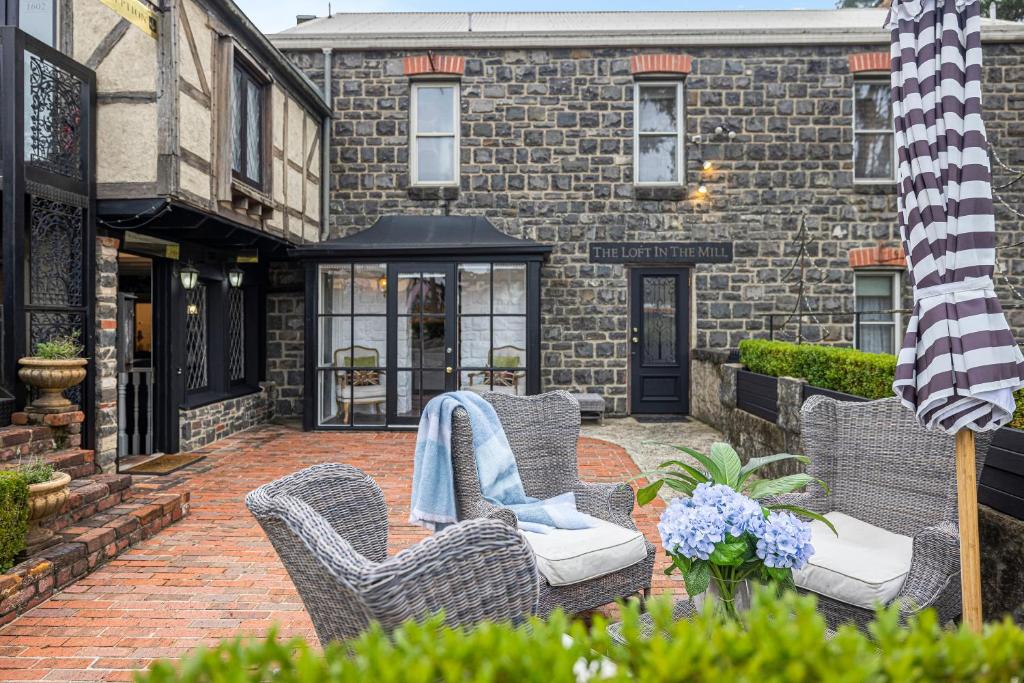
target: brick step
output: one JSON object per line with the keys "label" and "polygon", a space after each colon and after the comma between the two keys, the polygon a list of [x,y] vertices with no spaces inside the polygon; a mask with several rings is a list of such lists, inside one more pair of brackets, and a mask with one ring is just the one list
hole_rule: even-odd
{"label": "brick step", "polygon": [[53,465],[57,470],[65,472],[71,475],[72,479],[80,479],[97,473],[94,458],[94,451],[82,449],[73,448],[53,452],[42,456],[43,460]]}
{"label": "brick step", "polygon": [[127,474],[106,474],[100,473],[73,479],[70,485],[70,494],[67,502],[61,512],[42,522],[42,526],[55,531],[60,531],[84,519],[105,511],[130,499],[132,494],[131,486],[132,476]]}
{"label": "brick step", "polygon": [[53,431],[50,426],[43,424],[37,425],[13,425],[0,428],[0,465],[37,455],[54,450],[55,446]]}
{"label": "brick step", "polygon": [[62,542],[17,565],[6,574],[0,575],[0,625],[6,623],[50,597],[56,591],[81,578],[140,542],[153,536],[165,527],[179,520],[188,513],[190,496],[189,492],[177,493],[158,493],[138,492],[131,501],[118,504],[84,518],[61,531]]}

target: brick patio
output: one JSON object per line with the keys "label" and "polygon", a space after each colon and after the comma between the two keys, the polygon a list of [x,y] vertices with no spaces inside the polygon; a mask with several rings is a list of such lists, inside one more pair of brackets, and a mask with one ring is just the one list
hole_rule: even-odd
{"label": "brick patio", "polygon": [[[131,680],[133,670],[143,668],[155,658],[178,657],[197,646],[241,634],[263,635],[274,624],[282,635],[315,638],[312,627],[285,572],[261,530],[244,507],[243,496],[256,486],[311,464],[334,461],[349,463],[371,474],[382,488],[390,509],[390,549],[392,554],[427,535],[423,529],[407,524],[414,434],[408,433],[303,433],[277,425],[247,431],[200,450],[209,457],[165,479],[150,478],[154,487],[191,491],[190,516],[129,551],[0,630],[0,681],[71,680]],[[622,447],[594,439],[582,438],[579,459],[583,478],[592,481],[623,481],[638,471]],[[636,512],[637,521],[649,539],[656,539],[655,521],[661,502]],[[660,557],[655,569],[655,592],[669,591],[673,585],[661,574],[666,562]]]}

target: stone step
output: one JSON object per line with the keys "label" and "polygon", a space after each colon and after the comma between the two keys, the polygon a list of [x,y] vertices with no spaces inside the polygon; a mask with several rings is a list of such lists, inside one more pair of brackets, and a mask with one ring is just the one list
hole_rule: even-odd
{"label": "stone step", "polygon": [[190,496],[188,492],[176,493],[153,493],[141,491],[128,502],[118,504],[84,518],[60,531],[63,542],[44,550],[20,563],[5,574],[0,575],[0,626],[50,597],[54,592],[81,578],[141,541],[149,538],[165,527],[179,520],[188,513]]}
{"label": "stone step", "polygon": [[94,458],[94,451],[82,449],[73,448],[53,452],[42,456],[43,460],[53,465],[57,470],[65,472],[71,475],[72,479],[84,478],[97,473]]}
{"label": "stone step", "polygon": [[132,476],[127,474],[106,474],[100,473],[73,479],[70,485],[70,495],[62,511],[43,522],[42,526],[55,531],[60,531],[84,519],[105,511],[131,498],[132,494],[131,488]]}

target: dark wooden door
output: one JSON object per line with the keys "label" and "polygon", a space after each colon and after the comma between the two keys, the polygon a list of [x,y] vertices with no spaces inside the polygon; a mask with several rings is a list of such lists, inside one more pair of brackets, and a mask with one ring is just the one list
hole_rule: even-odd
{"label": "dark wooden door", "polygon": [[630,408],[631,414],[688,414],[689,407],[689,270],[682,269],[642,268],[630,270],[630,369],[631,375]]}

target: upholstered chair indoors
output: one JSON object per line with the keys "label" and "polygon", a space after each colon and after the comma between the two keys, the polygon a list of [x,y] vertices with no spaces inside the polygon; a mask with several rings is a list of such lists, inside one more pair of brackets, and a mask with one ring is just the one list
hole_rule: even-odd
{"label": "upholstered chair indoors", "polygon": [[249,493],[245,502],[268,536],[288,572],[314,624],[320,643],[356,637],[375,621],[389,631],[409,619],[421,620],[443,610],[448,625],[470,625],[483,620],[521,622],[537,611],[539,586],[534,556],[518,532],[502,522],[480,519],[459,523],[391,557],[387,557],[388,518],[383,494],[372,479],[356,468],[340,463],[313,466],[265,485]]}
{"label": "upholstered chair indoors", "polygon": [[[897,398],[866,402],[847,402],[814,395],[802,406],[802,451],[811,458],[809,473],[827,483],[830,493],[814,485],[808,492],[781,496],[775,501],[802,506],[826,516],[838,529],[838,537],[821,522],[812,522],[814,554],[806,567],[794,573],[798,589],[817,594],[821,610],[832,628],[850,621],[862,627],[872,618],[875,604],[897,605],[903,618],[928,607],[935,608],[943,623],[957,618],[961,611],[960,571],[954,436],[924,429]],[[977,467],[980,474],[990,442],[989,434],[977,435]]]}
{"label": "upholstered chair indoors", "polygon": [[[536,555],[541,579],[539,614],[544,615],[559,607],[570,614],[589,610],[637,594],[649,595],[656,551],[637,528],[631,516],[634,505],[634,492],[624,483],[593,484],[580,481],[577,465],[577,444],[580,428],[580,412],[578,402],[565,390],[531,396],[519,396],[494,392],[481,394],[496,411],[512,449],[526,494],[539,499],[574,491],[578,509],[604,521],[598,529],[556,530],[548,534],[524,533]],[[491,505],[482,496],[472,441],[472,428],[466,410],[456,408],[452,418],[452,455],[459,520],[498,519],[515,529],[517,520],[511,510]]]}

